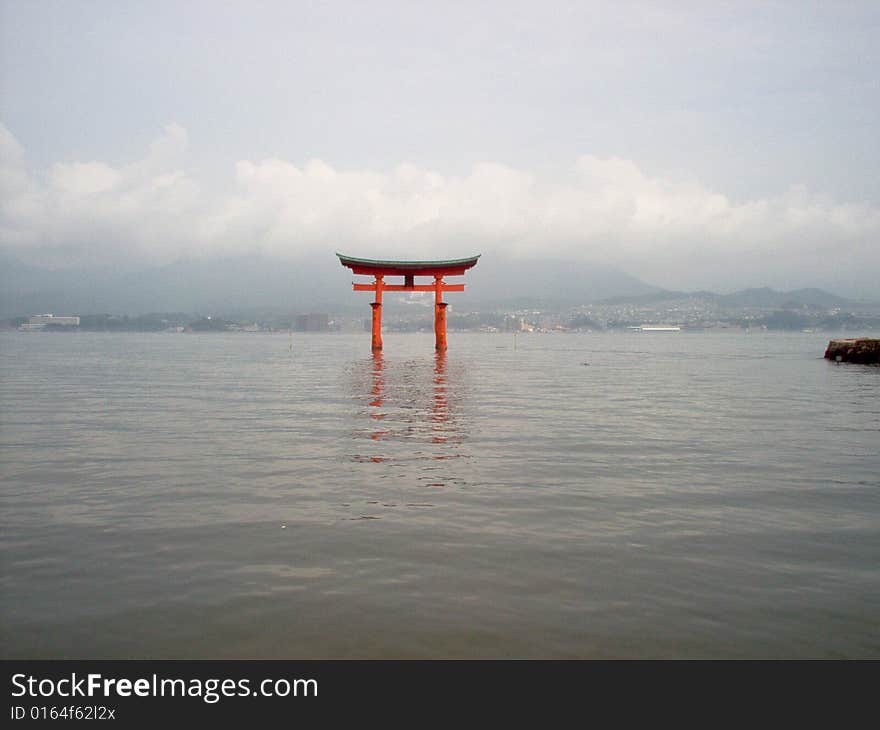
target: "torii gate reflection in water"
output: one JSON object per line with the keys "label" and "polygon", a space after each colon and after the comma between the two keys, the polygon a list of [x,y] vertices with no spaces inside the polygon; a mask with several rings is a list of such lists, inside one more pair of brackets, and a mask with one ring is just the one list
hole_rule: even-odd
{"label": "torii gate reflection in water", "polygon": [[[433,372],[433,388],[430,417],[431,443],[444,445],[450,439],[447,434],[450,417],[447,393],[446,356],[445,351],[436,351]],[[370,418],[381,422],[386,418],[385,401],[385,366],[384,357],[380,350],[372,353],[372,380],[369,396]],[[401,409],[400,413],[407,413],[407,437],[412,433],[413,419],[418,419],[425,410],[417,408]],[[380,424],[376,424],[377,430],[370,432],[370,439],[374,441],[384,440],[393,431],[389,428],[382,429]],[[383,456],[372,456],[368,459],[373,462],[382,462],[388,459]],[[445,454],[432,457],[434,459],[449,459]]]}
{"label": "torii gate reflection in water", "polygon": [[[433,291],[435,295],[434,322],[436,350],[441,352],[447,349],[446,324],[446,311],[447,303],[443,302],[443,292],[464,291],[464,284],[448,284],[443,281],[444,276],[461,276],[468,269],[476,265],[479,255],[463,259],[439,261],[393,261],[355,258],[336,253],[343,267],[350,268],[354,274],[373,276],[375,281],[371,284],[353,282],[353,290],[358,291],[375,291],[375,301],[371,303],[372,310],[372,352],[382,351],[381,319],[382,315],[382,295],[384,291]],[[385,284],[384,276],[403,276],[404,284]],[[432,276],[435,282],[428,284],[415,284],[415,276]]]}

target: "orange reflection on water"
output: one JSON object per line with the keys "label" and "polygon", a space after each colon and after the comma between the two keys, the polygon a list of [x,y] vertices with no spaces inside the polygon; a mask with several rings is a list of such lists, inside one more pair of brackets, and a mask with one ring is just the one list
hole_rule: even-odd
{"label": "orange reflection on water", "polygon": [[[372,399],[369,404],[372,410],[369,413],[370,418],[377,420],[383,420],[387,414],[382,410],[384,399],[384,359],[381,352],[374,352],[372,355],[372,380],[371,393]],[[382,430],[377,430],[370,433],[370,438],[374,440],[380,440],[389,432]],[[371,461],[384,461],[384,457],[371,457]]]}
{"label": "orange reflection on water", "polygon": [[437,351],[435,355],[434,378],[434,389],[432,413],[432,427],[433,435],[431,439],[433,443],[443,443],[447,441],[444,424],[449,421],[448,402],[446,388],[446,351]]}
{"label": "orange reflection on water", "polygon": [[[450,453],[447,447],[461,442],[457,420],[450,405],[450,398],[453,388],[449,381],[447,356],[445,352],[435,352],[431,364],[423,359],[412,361],[389,360],[381,353],[373,353],[360,374],[367,376],[366,382],[355,375],[354,382],[355,388],[354,397],[367,406],[359,413],[377,423],[374,428],[354,431],[354,438],[368,438],[372,441],[387,443],[387,453],[380,455],[359,454],[352,457],[359,462],[442,460],[460,457],[461,453]],[[425,451],[425,444],[434,445],[439,448]],[[362,395],[366,384],[366,398],[357,395],[359,390]]]}
{"label": "orange reflection on water", "polygon": [[[369,405],[375,409],[381,409],[384,401],[384,359],[381,352],[374,352],[372,362],[372,384],[371,391],[372,399]],[[377,420],[385,419],[386,413],[380,410],[370,411],[370,417]]]}

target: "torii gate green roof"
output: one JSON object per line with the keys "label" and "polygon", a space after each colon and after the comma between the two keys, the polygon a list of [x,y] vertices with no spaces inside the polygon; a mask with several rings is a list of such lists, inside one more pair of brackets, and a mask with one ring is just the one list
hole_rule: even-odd
{"label": "torii gate green roof", "polygon": [[423,261],[413,260],[404,261],[398,260],[378,260],[352,257],[337,252],[341,265],[351,269],[356,274],[379,275],[432,275],[436,274],[455,275],[461,275],[468,269],[476,265],[480,255],[460,259]]}

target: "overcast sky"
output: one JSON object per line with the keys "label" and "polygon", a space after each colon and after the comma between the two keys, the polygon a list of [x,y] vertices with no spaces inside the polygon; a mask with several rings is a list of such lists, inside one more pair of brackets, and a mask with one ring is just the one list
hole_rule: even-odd
{"label": "overcast sky", "polygon": [[428,257],[474,253],[563,256],[614,264],[655,284],[684,289],[817,285],[861,296],[876,295],[880,260],[880,2],[864,2],[396,2],[167,2],[0,0],[0,249],[26,261],[52,265],[165,263],[182,257],[258,251],[285,256],[341,249],[357,255]]}

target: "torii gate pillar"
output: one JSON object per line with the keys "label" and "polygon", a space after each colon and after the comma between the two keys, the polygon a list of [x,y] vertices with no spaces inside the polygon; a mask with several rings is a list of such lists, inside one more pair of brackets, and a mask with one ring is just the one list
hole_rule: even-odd
{"label": "torii gate pillar", "polygon": [[448,304],[442,301],[443,283],[443,279],[442,275],[435,275],[435,304],[434,308],[435,312],[434,322],[435,336],[435,350],[444,352],[447,348],[446,319],[446,309]]}
{"label": "torii gate pillar", "polygon": [[[375,301],[371,303],[372,313],[372,329],[371,345],[373,352],[380,352],[383,347],[381,332],[382,306],[382,295],[384,291],[434,291],[434,305],[435,350],[443,353],[447,348],[446,311],[448,304],[443,301],[443,292],[464,291],[464,284],[448,284],[444,282],[444,276],[464,275],[466,270],[476,265],[479,255],[465,259],[441,261],[387,261],[355,258],[337,254],[343,266],[349,268],[356,274],[373,276],[374,280],[372,284],[353,282],[354,291],[371,291],[375,293]],[[403,276],[403,284],[385,284],[384,276]],[[415,284],[415,276],[431,276],[434,280],[433,284]]]}
{"label": "torii gate pillar", "polygon": [[372,312],[371,345],[372,352],[381,352],[383,345],[381,332],[382,306],[383,276],[380,275],[375,277],[375,301],[371,303]]}

